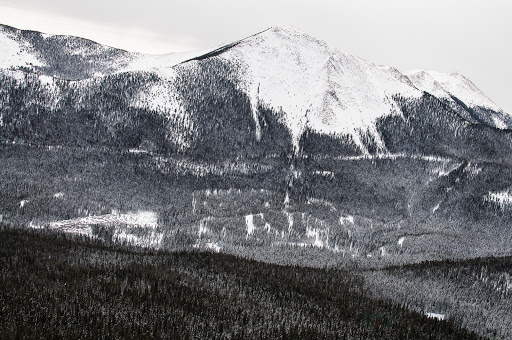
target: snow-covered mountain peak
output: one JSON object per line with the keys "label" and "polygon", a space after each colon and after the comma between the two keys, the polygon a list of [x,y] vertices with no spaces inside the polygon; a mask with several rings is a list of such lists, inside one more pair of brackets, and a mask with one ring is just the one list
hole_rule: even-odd
{"label": "snow-covered mountain peak", "polygon": [[281,34],[284,36],[284,35],[297,36],[303,35],[307,35],[305,32],[294,26],[290,25],[277,25],[271,27],[265,31],[264,32],[268,31]]}
{"label": "snow-covered mountain peak", "polygon": [[299,29],[293,26],[282,25],[284,26],[274,26],[257,34],[241,40],[239,44],[245,46],[249,45],[256,48],[259,47],[266,48],[274,46],[282,46],[287,49],[296,49],[298,53],[302,47],[305,46],[316,50],[321,49],[327,50],[331,49],[327,43],[314,37]]}
{"label": "snow-covered mountain peak", "polygon": [[504,111],[499,107],[468,79],[464,76],[458,73],[444,73],[435,71],[419,70],[413,70],[405,73],[414,84],[417,87],[421,90],[429,93],[439,98],[447,99],[451,100],[452,95],[463,102],[469,107],[481,107],[498,112]]}
{"label": "snow-covered mountain peak", "polygon": [[[275,35],[281,38],[286,39],[292,39],[309,38],[313,39],[315,38],[295,26],[289,25],[276,25],[254,35],[255,36],[262,36]],[[249,39],[253,36],[246,38]]]}
{"label": "snow-covered mountain peak", "polygon": [[395,95],[417,98],[423,93],[413,86],[409,79],[395,69],[378,66],[353,55],[341,51],[293,27],[285,26],[278,26],[240,41],[237,45],[221,54],[221,57],[246,66],[242,78],[243,86],[250,96],[254,108],[261,103],[283,113],[283,120],[290,129],[296,146],[304,129],[309,128],[323,133],[336,134],[347,133],[352,135],[356,143],[362,147],[362,143],[358,142],[361,133],[372,132],[376,119],[389,114],[401,114],[391,97]]}

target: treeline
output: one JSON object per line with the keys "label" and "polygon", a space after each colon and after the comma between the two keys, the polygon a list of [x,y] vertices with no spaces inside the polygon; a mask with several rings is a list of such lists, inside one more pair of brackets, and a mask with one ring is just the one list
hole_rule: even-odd
{"label": "treeline", "polygon": [[193,339],[347,339],[477,339],[478,337],[448,322],[440,322],[406,310],[397,305],[374,299],[364,289],[362,280],[350,272],[334,270],[271,265],[222,254],[190,252],[174,253],[145,251],[109,245],[86,239],[71,240],[62,235],[40,233],[3,227],[0,234],[0,339],[98,338]]}

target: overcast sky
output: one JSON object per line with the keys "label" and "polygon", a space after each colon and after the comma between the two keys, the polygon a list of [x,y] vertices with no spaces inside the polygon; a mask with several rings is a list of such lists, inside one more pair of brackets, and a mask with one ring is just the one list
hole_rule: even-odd
{"label": "overcast sky", "polygon": [[309,1],[295,0],[182,0],[178,1],[152,0],[137,1],[125,0],[0,0],[0,23],[24,29],[32,29],[48,33],[77,35],[119,48],[149,53],[179,52],[209,48],[240,39],[275,25],[292,25],[340,49],[372,62],[396,67],[400,70],[423,69],[461,73],[471,80],[497,104],[507,112],[512,114],[512,67],[509,61],[512,55],[512,0],[349,0],[313,0]]}

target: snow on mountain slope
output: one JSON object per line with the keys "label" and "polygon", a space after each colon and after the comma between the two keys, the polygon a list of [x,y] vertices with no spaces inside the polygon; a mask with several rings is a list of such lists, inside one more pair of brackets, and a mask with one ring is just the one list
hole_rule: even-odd
{"label": "snow on mountain slope", "polygon": [[15,35],[6,30],[0,24],[0,68],[6,69],[13,68],[35,66],[43,66],[44,64],[35,56],[30,51],[30,46],[26,42],[24,43],[17,40]]}
{"label": "snow on mountain slope", "polygon": [[405,73],[412,83],[421,90],[429,93],[439,98],[443,98],[448,99],[452,95],[462,101],[469,107],[481,107],[498,112],[503,111],[468,79],[462,75],[455,73],[448,74],[435,71],[416,70],[414,71],[409,71]]}
{"label": "snow on mountain slope", "polygon": [[493,113],[487,113],[488,116],[479,117],[480,120],[500,129],[506,129],[512,127],[512,117],[507,114],[490,99],[468,79],[462,75],[455,73],[450,74],[433,71],[417,70],[405,73],[412,83],[420,90],[427,92],[440,99],[448,101],[452,106],[457,104],[452,96],[460,100],[470,109],[481,108],[493,111]]}
{"label": "snow on mountain slope", "polygon": [[499,112],[501,109],[495,104],[467,78],[462,75],[455,73],[449,74],[433,71],[429,71],[429,73],[446,91],[460,99],[467,105],[471,107],[479,106]]}
{"label": "snow on mountain slope", "polygon": [[[148,55],[129,52],[98,44],[82,38],[41,34],[37,32],[23,31],[0,25],[0,68],[18,70],[25,67],[46,76],[85,81],[98,77],[122,73],[144,72],[157,74],[160,80],[142,85],[138,92],[129,102],[132,107],[145,108],[157,111],[172,118],[185,115],[182,99],[175,85],[178,63],[193,70],[196,61],[215,56],[235,65],[234,70],[240,70],[237,79],[242,90],[249,96],[256,128],[256,138],[261,139],[261,132],[258,105],[262,105],[273,109],[291,132],[295,150],[299,151],[299,140],[306,129],[333,135],[349,135],[363,153],[367,153],[368,139],[374,141],[377,152],[387,152],[375,125],[377,119],[389,115],[401,116],[402,112],[394,97],[398,95],[405,99],[419,99],[425,91],[459,109],[470,123],[483,123],[502,129],[512,127],[512,116],[507,115],[467,79],[458,74],[446,74],[430,71],[417,71],[404,74],[391,67],[376,65],[353,55],[342,52],[315,38],[293,27],[275,27],[220,48],[194,52],[159,55]],[[451,96],[458,98],[463,104],[457,103]],[[146,77],[141,73],[135,77]],[[476,110],[465,110],[465,106]],[[184,124],[188,126],[188,121],[184,119]]]}
{"label": "snow on mountain slope", "polygon": [[[0,68],[7,69],[17,69],[22,66],[50,76],[61,76],[67,79],[83,79],[93,77],[98,77],[125,72],[152,72],[158,74],[161,78],[171,79],[176,75],[172,67],[182,62],[210,52],[215,49],[178,53],[171,53],[160,55],[151,55],[126,51],[103,45],[83,38],[68,36],[45,34],[33,31],[24,31],[0,24]],[[74,68],[83,69],[84,77],[67,76],[63,69],[65,63],[71,63]],[[39,69],[44,66],[48,69]]]}
{"label": "snow on mountain slope", "polygon": [[374,130],[374,123],[377,118],[390,114],[402,114],[392,98],[396,94],[411,98],[419,98],[423,93],[415,88],[409,79],[396,70],[391,68],[378,66],[351,55],[330,47],[326,43],[308,35],[293,27],[275,27],[243,40],[220,56],[226,59],[238,62],[245,66],[245,72],[242,76],[245,89],[248,93],[254,109],[259,102],[285,113],[285,120],[292,133],[295,147],[298,147],[298,141],[303,131],[308,127],[320,132],[332,134],[341,133],[350,133],[364,152],[364,147],[360,140],[360,133],[371,132],[379,142],[379,137]]}
{"label": "snow on mountain slope", "polygon": [[46,34],[34,31],[21,30],[0,24],[0,68],[5,69],[30,71],[58,78],[76,80],[108,75],[113,73],[124,67],[135,57],[134,53],[99,44],[87,39],[69,36]]}
{"label": "snow on mountain slope", "polygon": [[427,92],[436,97],[442,99],[450,99],[450,95],[437,80],[433,78],[429,72],[421,70],[416,71],[410,71],[405,73],[412,83],[419,89],[423,91]]}
{"label": "snow on mountain slope", "polygon": [[455,73],[450,74],[433,71],[416,70],[414,71],[410,71],[405,73],[414,85],[423,91],[427,92],[439,98],[450,98],[450,94],[456,97],[470,107],[481,107],[498,112],[503,111],[468,79],[462,75]]}
{"label": "snow on mountain slope", "polygon": [[171,53],[159,55],[152,55],[136,53],[131,61],[124,67],[119,69],[117,73],[122,72],[134,72],[141,71],[152,72],[167,80],[173,80],[177,73],[174,71],[173,67],[183,62],[208,53],[215,49],[207,49],[205,50],[195,51],[189,52]]}

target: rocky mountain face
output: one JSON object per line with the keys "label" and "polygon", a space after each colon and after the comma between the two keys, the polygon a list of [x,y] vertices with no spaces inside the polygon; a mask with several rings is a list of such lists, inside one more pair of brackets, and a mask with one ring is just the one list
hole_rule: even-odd
{"label": "rocky mountain face", "polygon": [[[48,35],[0,26],[0,140],[4,148],[2,159],[21,157],[16,148],[26,147],[40,149],[40,162],[46,163],[55,156],[44,156],[48,147],[59,147],[63,166],[73,175],[81,165],[84,185],[96,187],[94,197],[63,182],[63,200],[70,199],[65,215],[58,211],[30,215],[19,206],[21,199],[34,203],[60,183],[43,183],[37,194],[27,189],[21,195],[5,196],[0,214],[13,220],[56,228],[73,225],[85,233],[159,247],[205,247],[281,262],[283,250],[305,250],[309,255],[319,251],[341,258],[409,260],[437,257],[463,257],[510,252],[509,233],[512,142],[511,135],[512,119],[462,75],[422,71],[403,73],[391,67],[376,65],[336,49],[292,27],[276,27],[222,47],[201,52],[149,56],[106,47],[81,38]],[[90,155],[95,152],[128,154],[139,178],[156,178],[170,188],[180,188],[180,201],[158,202],[151,192],[135,192],[138,203],[127,204],[119,198],[129,191],[120,178],[94,182],[86,168],[102,163]],[[140,209],[158,214],[158,228],[123,222],[123,216]],[[89,156],[85,163],[75,159],[77,147]],[[10,187],[13,174],[6,170],[4,188]],[[98,230],[98,216],[109,215],[104,226]],[[28,167],[26,177],[33,179],[36,168]],[[106,189],[124,194],[103,193]],[[110,210],[121,210],[117,216]]]}

